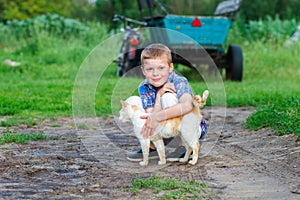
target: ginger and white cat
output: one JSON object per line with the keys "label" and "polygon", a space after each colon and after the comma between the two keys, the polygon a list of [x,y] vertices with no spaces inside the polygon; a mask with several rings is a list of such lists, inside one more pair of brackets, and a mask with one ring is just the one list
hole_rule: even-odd
{"label": "ginger and white cat", "polygon": [[155,146],[159,156],[159,160],[158,164],[161,165],[166,164],[165,149],[163,138],[167,138],[174,137],[179,135],[184,143],[186,150],[184,158],[179,159],[179,162],[187,162],[192,152],[193,152],[192,159],[188,162],[193,165],[197,164],[200,147],[199,138],[200,137],[199,126],[202,116],[199,109],[205,105],[209,92],[205,90],[202,97],[199,95],[194,96],[193,101],[194,106],[192,111],[182,116],[180,116],[170,119],[161,122],[155,130],[153,135],[148,138],[144,138],[141,132],[143,126],[146,120],[139,117],[147,114],[140,107],[138,99],[140,97],[134,96],[130,97],[125,101],[121,100],[122,106],[119,119],[122,122],[131,121],[133,124],[134,133],[139,140],[143,153],[143,161],[140,162],[140,165],[144,166],[148,165],[150,141],[152,141]]}

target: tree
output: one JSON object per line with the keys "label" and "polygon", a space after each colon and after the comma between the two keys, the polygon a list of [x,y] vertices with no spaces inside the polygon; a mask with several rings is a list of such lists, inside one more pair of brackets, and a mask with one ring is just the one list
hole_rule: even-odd
{"label": "tree", "polygon": [[24,20],[28,18],[32,18],[39,15],[49,12],[50,13],[56,13],[66,17],[70,16],[70,11],[72,10],[73,6],[72,0],[38,0],[40,1],[32,0],[0,0],[0,20],[3,21],[15,19],[20,20]]}
{"label": "tree", "polygon": [[110,23],[112,19],[115,14],[123,15],[128,17],[138,19],[136,18],[140,16],[139,14],[137,6],[137,1],[130,1],[130,4],[128,0],[97,0],[96,4],[96,8],[97,18],[101,21],[105,22]]}
{"label": "tree", "polygon": [[242,3],[241,11],[241,15],[245,18],[246,21],[250,20],[254,20],[263,19],[267,17],[265,16],[271,16],[269,17],[275,18],[276,14],[279,18],[284,19],[294,19],[292,18],[300,19],[300,12],[299,14],[300,6],[300,1],[298,0],[254,0],[248,1],[250,0],[244,0]]}
{"label": "tree", "polygon": [[94,2],[90,0],[82,1],[84,0],[73,0],[73,8],[71,12],[69,13],[71,14],[70,17],[82,20],[89,20],[89,21],[93,20],[97,18],[97,14],[96,9],[95,2]]}

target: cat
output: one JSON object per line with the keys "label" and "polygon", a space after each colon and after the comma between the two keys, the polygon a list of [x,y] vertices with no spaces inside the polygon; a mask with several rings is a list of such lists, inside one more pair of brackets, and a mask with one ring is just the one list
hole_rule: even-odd
{"label": "cat", "polygon": [[125,101],[121,100],[122,107],[120,113],[119,120],[124,123],[124,122],[131,121],[133,124],[133,128],[135,135],[139,140],[143,153],[143,160],[139,164],[142,166],[147,166],[149,158],[148,159],[149,153],[150,141],[152,141],[155,146],[158,153],[159,157],[158,165],[166,164],[165,148],[163,138],[167,138],[174,137],[179,135],[184,143],[186,150],[184,158],[181,158],[177,161],[182,162],[187,162],[192,152],[193,152],[192,159],[188,163],[193,165],[197,164],[200,147],[199,138],[200,137],[199,126],[202,116],[200,110],[206,103],[207,98],[209,94],[208,90],[204,90],[202,98],[199,94],[193,97],[193,104],[194,106],[192,111],[184,115],[169,119],[161,122],[155,130],[153,135],[148,138],[144,138],[141,132],[143,126],[146,120],[139,117],[148,114],[141,108],[140,102],[140,98],[136,96],[131,96]]}

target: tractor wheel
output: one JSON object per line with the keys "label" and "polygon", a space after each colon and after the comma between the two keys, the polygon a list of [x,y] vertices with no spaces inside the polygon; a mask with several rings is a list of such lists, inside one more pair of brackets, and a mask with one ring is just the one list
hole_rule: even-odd
{"label": "tractor wheel", "polygon": [[240,46],[238,45],[231,45],[228,47],[227,56],[227,63],[228,65],[226,69],[226,78],[227,80],[238,81],[242,81],[243,71],[243,59],[242,50]]}
{"label": "tractor wheel", "polygon": [[117,70],[117,76],[121,77],[121,75],[122,77],[124,73],[121,67],[118,67]]}
{"label": "tractor wheel", "polygon": [[137,49],[135,53],[135,57],[131,59],[129,59],[127,55],[125,58],[126,58],[124,63],[124,67],[125,71],[123,76],[130,76],[139,77],[143,77],[143,76],[140,65],[141,65],[140,58],[142,50],[143,49]]}

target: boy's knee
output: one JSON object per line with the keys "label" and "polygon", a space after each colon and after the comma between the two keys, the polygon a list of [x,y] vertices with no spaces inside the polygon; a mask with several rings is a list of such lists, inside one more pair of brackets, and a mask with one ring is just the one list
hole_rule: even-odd
{"label": "boy's knee", "polygon": [[162,109],[163,108],[167,108],[175,105],[178,104],[178,100],[176,94],[172,93],[165,93],[161,98]]}

